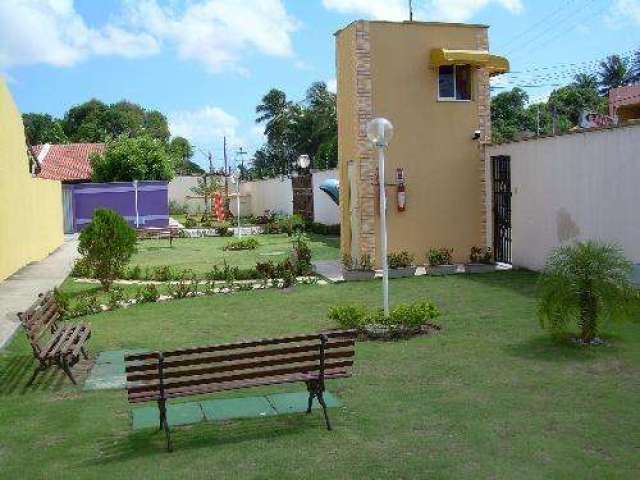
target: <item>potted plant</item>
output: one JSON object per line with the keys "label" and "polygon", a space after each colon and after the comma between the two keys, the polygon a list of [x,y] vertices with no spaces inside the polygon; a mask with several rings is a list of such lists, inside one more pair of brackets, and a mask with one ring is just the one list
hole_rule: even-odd
{"label": "potted plant", "polygon": [[416,256],[405,250],[398,252],[392,252],[387,255],[387,259],[389,271],[389,278],[397,278],[414,276],[417,268],[414,262]]}
{"label": "potted plant", "polygon": [[475,246],[472,247],[470,252],[469,263],[465,264],[465,273],[486,273],[495,271],[495,265],[493,262],[493,254],[491,248],[483,248]]}
{"label": "potted plant", "polygon": [[363,253],[360,258],[359,262],[354,260],[350,254],[345,254],[342,259],[343,269],[343,277],[345,281],[357,281],[370,280],[375,277],[375,272],[372,267],[372,263],[370,255],[367,253]]}
{"label": "potted plant", "polygon": [[430,275],[442,275],[455,274],[457,271],[457,265],[452,264],[452,259],[453,249],[443,248],[436,249],[430,249],[427,253],[427,263],[426,272]]}

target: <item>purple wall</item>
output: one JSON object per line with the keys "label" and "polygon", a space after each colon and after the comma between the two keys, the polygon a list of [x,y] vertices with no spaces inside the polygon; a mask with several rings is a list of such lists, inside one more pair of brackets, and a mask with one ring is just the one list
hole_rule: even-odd
{"label": "purple wall", "polygon": [[[106,208],[114,210],[124,217],[132,227],[136,227],[136,190],[133,182],[115,182],[113,183],[96,183],[74,184],[66,186],[73,191],[73,223],[74,231],[79,232],[88,225],[91,221],[94,210],[101,208]],[[138,196],[137,206],[139,227],[167,227],[169,218],[168,197],[168,183],[164,181],[140,181],[137,188]]]}

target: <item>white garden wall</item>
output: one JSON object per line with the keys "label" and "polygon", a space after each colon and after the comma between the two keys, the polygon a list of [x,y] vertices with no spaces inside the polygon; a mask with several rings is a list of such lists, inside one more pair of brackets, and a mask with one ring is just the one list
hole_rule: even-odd
{"label": "white garden wall", "polygon": [[319,188],[322,182],[328,179],[338,179],[338,170],[329,170],[314,172],[312,178],[313,197],[314,207],[314,222],[330,225],[336,225],[341,223],[339,206],[334,203],[328,195]]}
{"label": "white garden wall", "polygon": [[[629,259],[640,264],[640,125],[617,128],[589,131],[487,147],[486,157],[487,201],[491,213],[491,156],[505,155],[511,157],[512,223],[512,254],[514,266],[540,271],[549,252],[558,245],[576,240],[595,239],[619,242]],[[493,245],[492,218],[488,218],[488,244]]]}
{"label": "white garden wall", "polygon": [[204,200],[201,198],[189,198],[195,196],[191,189],[197,186],[201,177],[195,176],[177,176],[169,182],[168,188],[169,202],[176,202],[182,206],[186,206],[190,213],[203,212],[205,208]]}
{"label": "white garden wall", "polygon": [[284,214],[292,214],[293,210],[293,194],[291,181],[288,177],[283,179],[277,178],[244,183],[241,187],[242,196],[249,196],[248,207],[249,213],[257,216],[263,214],[265,210],[280,212]]}

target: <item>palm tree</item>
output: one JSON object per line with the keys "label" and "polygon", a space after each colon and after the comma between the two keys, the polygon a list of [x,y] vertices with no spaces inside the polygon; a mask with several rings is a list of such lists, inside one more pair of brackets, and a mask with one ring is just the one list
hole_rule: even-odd
{"label": "palm tree", "polygon": [[607,95],[611,89],[627,85],[631,81],[632,77],[629,67],[629,63],[628,60],[617,55],[608,56],[605,61],[600,62],[600,70],[599,74],[600,78],[599,85],[601,94]]}
{"label": "palm tree", "polygon": [[281,139],[285,131],[288,120],[291,103],[287,100],[286,95],[283,91],[276,89],[271,89],[262,99],[262,103],[256,107],[256,112],[259,116],[255,119],[257,124],[265,123],[265,134],[270,142],[277,142]]}
{"label": "palm tree", "polygon": [[541,325],[555,333],[561,333],[570,321],[576,321],[581,330],[581,341],[587,345],[594,339],[598,331],[598,324],[607,319],[622,319],[628,315],[627,307],[634,291],[630,281],[632,265],[625,257],[621,248],[616,245],[592,241],[588,241],[558,248],[551,253],[539,281],[539,301],[538,312]]}
{"label": "palm tree", "polygon": [[581,73],[576,75],[575,75],[574,79],[573,84],[576,88],[591,90],[597,90],[598,86],[598,80],[595,74],[591,74]]}

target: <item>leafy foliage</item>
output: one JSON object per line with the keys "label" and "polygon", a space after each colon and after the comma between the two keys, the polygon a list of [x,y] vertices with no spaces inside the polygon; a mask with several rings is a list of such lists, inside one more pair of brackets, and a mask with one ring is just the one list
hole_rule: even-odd
{"label": "leafy foliage", "polygon": [[68,141],[67,137],[63,129],[61,121],[48,114],[28,113],[23,115],[23,122],[25,129],[25,134],[28,144],[35,145],[49,143],[64,143]]}
{"label": "leafy foliage", "polygon": [[617,245],[592,241],[587,241],[557,248],[548,257],[544,271],[539,280],[539,301],[538,312],[541,326],[557,334],[563,332],[567,324],[575,322],[580,326],[582,342],[589,343],[594,339],[601,323],[607,320],[622,319],[628,315],[627,307],[632,296],[632,287],[630,281],[632,265],[625,257],[623,251]]}
{"label": "leafy foliage", "polygon": [[174,173],[171,158],[167,153],[164,144],[148,136],[133,138],[122,137],[107,143],[105,153],[100,155],[95,154],[90,158],[93,169],[92,181],[97,182],[106,182],[144,180],[172,180]]}
{"label": "leafy foliage", "polygon": [[451,265],[452,259],[453,249],[443,248],[439,248],[437,249],[430,249],[427,253],[427,263],[431,266]]}
{"label": "leafy foliage", "polygon": [[258,241],[254,238],[246,238],[244,239],[240,239],[229,242],[223,247],[223,250],[228,251],[255,250],[260,245]]}
{"label": "leafy foliage", "polygon": [[469,259],[470,263],[476,263],[489,264],[493,263],[493,256],[491,247],[484,248],[476,246],[472,246],[470,252]]}
{"label": "leafy foliage", "polygon": [[312,253],[308,242],[308,238],[303,234],[299,233],[294,236],[292,240],[293,251],[292,255],[294,262],[294,273],[297,275],[309,275],[312,271],[312,263],[311,265]]}
{"label": "leafy foliage", "polygon": [[336,95],[328,90],[325,82],[315,82],[308,88],[304,101],[300,103],[291,102],[282,90],[272,89],[263,97],[262,102],[256,108],[256,123],[263,124],[267,143],[256,152],[252,168],[247,171],[249,178],[261,178],[287,174],[296,169],[296,161],[299,155],[307,154],[311,155],[313,168],[334,168],[337,164],[337,124]]}
{"label": "leafy foliage", "polygon": [[155,284],[148,284],[143,287],[141,287],[137,290],[135,298],[137,303],[154,303],[158,301],[160,297],[160,294]]}
{"label": "leafy foliage", "polygon": [[407,268],[413,266],[415,260],[415,256],[409,252],[405,250],[398,252],[390,252],[387,256],[388,268],[392,269]]}
{"label": "leafy foliage", "polygon": [[96,278],[99,279],[104,289],[108,291],[114,281],[122,272],[136,249],[136,233],[121,216],[112,210],[106,209],[98,209],[94,212],[92,222],[80,233],[78,250],[87,266]]}
{"label": "leafy foliage", "polygon": [[437,306],[433,302],[425,300],[407,304],[399,304],[393,307],[388,317],[385,318],[383,311],[378,308],[369,310],[363,305],[350,303],[333,305],[329,308],[328,317],[336,323],[339,328],[363,330],[368,325],[382,325],[393,328],[403,327],[411,329],[417,328],[440,316],[440,312]]}

